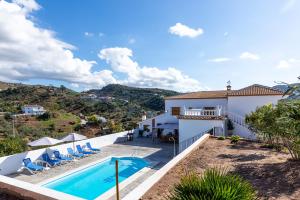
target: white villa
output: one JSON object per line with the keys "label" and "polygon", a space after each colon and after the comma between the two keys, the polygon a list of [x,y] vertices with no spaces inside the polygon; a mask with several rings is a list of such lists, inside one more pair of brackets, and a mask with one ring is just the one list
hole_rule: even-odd
{"label": "white villa", "polygon": [[46,111],[43,106],[35,105],[24,105],[22,108],[22,112],[26,115],[41,115],[45,113]]}
{"label": "white villa", "polygon": [[158,129],[164,130],[160,134],[164,135],[167,134],[171,135],[172,133],[177,138],[179,145],[179,153],[186,148],[197,139],[210,130],[211,134],[218,136],[222,135],[227,136],[228,134],[227,127],[229,119],[234,126],[233,133],[234,135],[238,135],[244,138],[255,139],[255,135],[250,131],[245,123],[245,115],[253,111],[258,107],[268,104],[277,104],[278,101],[283,98],[283,92],[269,87],[256,84],[237,90],[231,90],[231,87],[229,83],[227,90],[209,91],[203,91],[184,94],[165,98],[165,113],[149,119],[143,117],[143,121],[139,123],[139,130],[147,129],[151,132],[153,137],[157,136]]}

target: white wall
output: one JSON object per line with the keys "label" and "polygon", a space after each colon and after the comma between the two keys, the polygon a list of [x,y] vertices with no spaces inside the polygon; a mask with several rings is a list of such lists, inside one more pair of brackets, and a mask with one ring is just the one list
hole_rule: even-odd
{"label": "white wall", "polygon": [[[170,115],[170,113],[165,113],[160,115],[159,115],[155,117],[154,116],[155,120],[155,124],[161,123],[159,124],[172,123],[178,123],[178,119],[174,116]],[[151,132],[152,128],[152,120],[153,118],[150,118],[146,120],[139,123],[139,129],[142,130],[144,125],[148,125],[150,127],[148,127]]]}
{"label": "white wall", "polygon": [[227,109],[227,99],[225,98],[220,98],[218,99],[187,99],[169,100],[165,100],[165,111],[171,113],[171,108],[174,107],[180,107],[181,109],[181,113],[184,109],[184,106],[187,110],[190,107],[194,108],[211,107],[222,106],[222,112],[226,111]]}
{"label": "white wall", "polygon": [[278,95],[274,96],[244,96],[232,97],[228,97],[228,111],[232,113],[237,114],[244,117],[245,115],[251,113],[249,112],[255,111],[257,107],[260,107],[267,104],[277,104],[278,100],[282,99],[282,97],[281,95]]}
{"label": "white wall", "polygon": [[[42,149],[34,150],[8,156],[2,157],[0,159],[0,175],[5,175],[17,172],[17,170],[21,168],[23,164],[23,159],[25,158],[29,158],[33,161],[37,160],[42,154],[46,152],[45,148]],[[127,131],[122,132],[89,139],[75,142],[75,145],[80,144],[85,146],[86,142],[90,142],[92,146],[92,147],[99,148],[109,145],[114,143],[118,138],[127,134]],[[48,151],[47,151],[50,155],[53,150],[58,150],[63,154],[67,154],[67,148],[69,147],[73,148],[73,143],[71,142],[72,143],[68,143],[51,147]]]}
{"label": "white wall", "polygon": [[180,119],[179,122],[179,143],[185,140],[195,136],[214,127],[223,127],[224,129],[224,120],[194,120],[184,119]]}

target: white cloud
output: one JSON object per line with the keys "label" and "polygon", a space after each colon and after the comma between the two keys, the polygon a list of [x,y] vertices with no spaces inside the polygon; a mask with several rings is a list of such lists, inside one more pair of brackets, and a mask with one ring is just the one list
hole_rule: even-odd
{"label": "white cloud", "polygon": [[137,41],[133,38],[130,38],[128,41],[129,44],[133,44]]}
{"label": "white cloud", "polygon": [[291,9],[293,8],[296,3],[296,0],[284,0],[284,3],[280,11],[281,14],[282,12],[282,14],[287,12]]}
{"label": "white cloud", "polygon": [[221,57],[217,58],[210,59],[207,61],[212,62],[219,63],[224,62],[231,61],[231,59],[226,57]]}
{"label": "white cloud", "polygon": [[94,33],[90,32],[84,32],[84,35],[87,37],[93,37],[94,35]]}
{"label": "white cloud", "polygon": [[32,12],[32,11],[40,9],[40,5],[39,4],[34,1],[36,0],[13,0],[13,2],[20,6],[25,12]]}
{"label": "white cloud", "polygon": [[224,35],[226,37],[230,34],[228,32],[224,32],[223,36]]}
{"label": "white cloud", "polygon": [[[155,87],[178,90],[179,91],[191,91],[203,89],[198,81],[189,77],[178,70],[172,67],[162,70],[155,67],[151,67],[141,66],[132,59],[132,50],[125,48],[114,48],[102,49],[99,54],[100,58],[105,60],[110,65],[110,69],[95,70],[96,61],[82,59],[74,56],[73,52],[76,48],[74,46],[56,38],[55,33],[52,31],[38,26],[32,19],[31,12],[41,7],[34,1],[18,1],[18,4],[14,2],[9,2],[2,0],[0,3],[0,81],[26,81],[34,79],[43,79],[64,81],[68,83],[74,88],[99,88],[111,83],[118,83],[143,87]],[[117,79],[118,73],[122,79]]]}
{"label": "white cloud", "polygon": [[104,33],[100,32],[98,34],[99,37],[103,37],[104,35]]}
{"label": "white cloud", "polygon": [[145,87],[156,87],[175,90],[180,91],[195,91],[203,89],[203,88],[197,80],[191,78],[180,71],[172,67],[162,70],[155,67],[140,66],[138,63],[132,60],[132,50],[125,48],[116,47],[103,49],[98,54],[99,58],[104,60],[112,67],[113,71],[124,73],[127,77],[123,80],[118,81],[123,84],[134,86]]}
{"label": "white cloud", "polygon": [[244,52],[240,55],[240,59],[256,60],[259,60],[261,58],[256,54],[248,52]]}
{"label": "white cloud", "polygon": [[204,33],[203,29],[199,28],[195,29],[189,27],[185,25],[180,23],[176,23],[175,25],[170,27],[169,29],[169,33],[180,36],[181,37],[187,37],[194,38]]}
{"label": "white cloud", "polygon": [[10,3],[2,0],[0,3],[0,80],[5,81],[23,81],[37,78],[42,79],[49,79],[66,81],[70,83],[92,85],[95,87],[101,87],[109,83],[116,83],[117,81],[113,76],[111,71],[107,70],[97,71],[92,71],[92,67],[97,63],[95,61],[85,60],[75,57],[72,51],[75,47],[56,38],[54,32],[47,29],[41,28],[31,20],[30,12],[41,7],[34,1],[19,0]]}
{"label": "white cloud", "polygon": [[71,83],[70,86],[74,88],[79,88],[81,86],[79,84],[75,83]]}
{"label": "white cloud", "polygon": [[275,67],[278,69],[288,69],[292,68],[296,66],[300,66],[300,60],[292,58],[285,60],[280,60],[277,66]]}

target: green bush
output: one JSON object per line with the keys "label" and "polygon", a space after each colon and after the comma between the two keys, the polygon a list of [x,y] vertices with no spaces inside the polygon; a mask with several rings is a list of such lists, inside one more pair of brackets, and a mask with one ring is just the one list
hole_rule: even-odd
{"label": "green bush", "polygon": [[235,136],[231,136],[230,139],[232,144],[237,144],[240,139],[240,136],[234,135]]}
{"label": "green bush", "polygon": [[287,148],[293,160],[300,160],[300,100],[280,100],[276,106],[270,105],[266,105],[256,109],[256,111],[251,113],[246,116],[246,122],[249,126],[249,128],[255,132],[258,137],[262,139],[268,144],[274,146],[277,150],[281,150],[282,147]]}
{"label": "green bush", "polygon": [[27,145],[25,141],[20,137],[8,137],[0,141],[0,156],[4,156],[19,153],[27,150]]}
{"label": "green bush", "polygon": [[223,136],[221,136],[216,138],[219,140],[225,140],[225,137]]}
{"label": "green bush", "polygon": [[36,116],[36,119],[40,120],[44,120],[45,121],[50,119],[51,117],[51,113],[47,112],[46,112],[41,115]]}
{"label": "green bush", "polygon": [[256,193],[251,184],[239,176],[227,173],[225,170],[211,169],[205,171],[204,176],[200,177],[194,173],[189,174],[181,179],[181,181],[179,184],[175,185],[174,189],[171,193],[168,198],[170,200],[252,200],[256,199]]}

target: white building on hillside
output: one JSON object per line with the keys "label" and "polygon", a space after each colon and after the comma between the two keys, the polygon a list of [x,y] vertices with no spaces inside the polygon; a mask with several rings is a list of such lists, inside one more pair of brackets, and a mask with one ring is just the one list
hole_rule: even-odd
{"label": "white building on hillside", "polygon": [[[234,127],[233,134],[238,135],[245,138],[254,139],[255,135],[250,131],[245,123],[245,115],[253,111],[258,107],[268,104],[277,104],[278,100],[283,99],[283,92],[269,87],[255,84],[238,90],[232,90],[230,85],[227,86],[227,90],[211,91],[203,91],[184,94],[165,98],[165,113],[161,115],[145,120],[139,123],[139,129],[146,129],[150,130],[154,133],[159,129],[163,130],[166,126],[170,129],[174,128],[174,133],[178,140],[179,144],[179,151],[185,149],[188,145],[208,131],[210,131],[215,135],[228,135],[227,128],[228,120],[231,121]],[[173,132],[168,130],[167,133],[171,133]],[[165,134],[164,131],[159,134]]]}
{"label": "white building on hillside", "polygon": [[26,115],[41,115],[45,113],[47,111],[44,108],[44,107],[37,105],[26,105],[22,107],[22,112]]}

